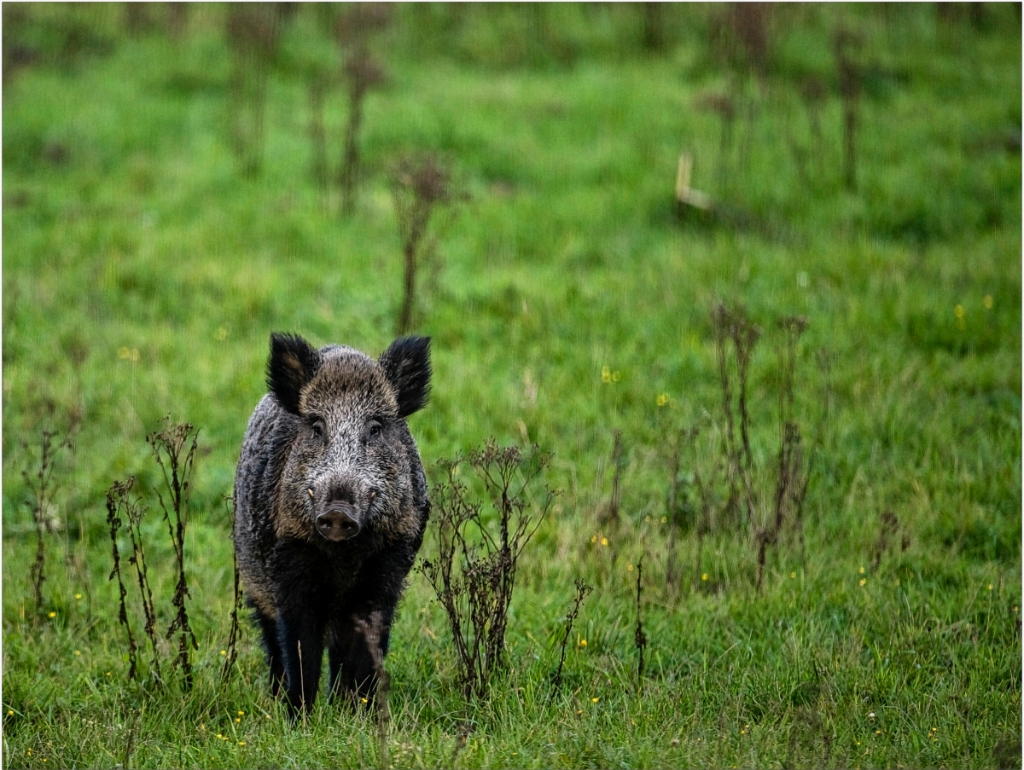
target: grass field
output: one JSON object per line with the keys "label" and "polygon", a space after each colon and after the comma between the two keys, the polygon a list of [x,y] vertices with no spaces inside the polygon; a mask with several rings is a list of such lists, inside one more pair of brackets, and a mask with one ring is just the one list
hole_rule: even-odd
{"label": "grass field", "polygon": [[[126,6],[3,4],[3,760],[6,767],[408,767],[1021,767],[1021,6],[786,5],[763,17],[722,6],[642,6],[392,6],[389,23],[364,35],[388,77],[362,104],[362,178],[353,214],[341,216],[335,185],[324,195],[312,174],[310,81],[339,69],[342,55],[328,29],[342,9],[302,7],[279,21],[274,45],[257,64],[267,72],[259,170],[246,172],[231,140],[240,102],[223,6],[191,6],[183,20],[162,3],[133,18]],[[221,681],[234,596],[228,501],[247,417],[262,394],[269,332],[279,329],[380,354],[393,338],[404,269],[389,170],[407,152],[431,152],[450,166],[460,196],[431,222],[437,253],[420,277],[415,332],[432,336],[434,377],[431,404],[409,421],[431,479],[437,463],[485,443],[536,445],[553,457],[541,481],[561,494],[523,555],[509,618],[507,664],[482,700],[462,699],[446,618],[423,574],[414,569],[392,636],[388,731],[383,753],[375,713],[325,703],[294,729],[270,694],[256,632],[243,622],[234,671]],[[175,559],[157,498],[162,476],[145,439],[166,415],[200,429],[185,541],[195,680],[190,690],[169,667],[176,642],[160,641],[165,684],[157,685],[144,644],[139,681],[129,680],[126,635],[119,621],[105,495],[112,482],[135,475],[159,629],[171,624]],[[744,309],[763,332],[748,371],[752,479],[762,500],[753,523],[726,516],[721,482],[706,498],[710,519],[698,523],[698,482],[713,472],[727,433],[711,310],[719,304]],[[779,442],[780,317],[805,316],[809,325],[795,349],[794,414],[813,462],[801,523],[791,517],[767,552],[759,589],[757,543],[768,524]],[[680,213],[673,197],[682,152],[694,156],[692,183],[719,204],[712,217]],[[336,169],[349,110],[343,85],[333,84],[324,97],[328,161]],[[560,690],[551,685],[577,577],[594,586],[571,630]],[[48,463],[50,498],[33,514],[45,430],[73,440]],[[636,569],[641,562],[645,672],[638,678]],[[854,113],[855,184],[847,185],[843,125]],[[40,526],[43,546],[42,605],[32,582]],[[817,452],[811,440],[827,393],[832,403]],[[672,470],[681,430],[699,431]],[[815,361],[823,348],[832,364],[827,378]],[[619,520],[606,516],[617,485]]]}

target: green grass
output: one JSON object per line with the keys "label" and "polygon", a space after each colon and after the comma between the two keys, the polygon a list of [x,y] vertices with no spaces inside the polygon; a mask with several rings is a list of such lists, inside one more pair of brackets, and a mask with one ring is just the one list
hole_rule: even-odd
{"label": "green grass", "polygon": [[[536,443],[554,456],[544,480],[562,495],[524,555],[509,623],[509,669],[480,704],[461,700],[446,621],[423,575],[413,572],[392,637],[389,760],[394,766],[917,766],[1019,766],[1021,723],[1021,47],[1019,6],[985,6],[979,19],[938,20],[933,6],[794,6],[776,12],[771,74],[764,88],[744,79],[756,116],[738,118],[729,157],[719,159],[719,119],[693,106],[703,91],[728,89],[731,77],[710,52],[719,7],[668,6],[664,50],[643,52],[639,6],[402,6],[376,42],[390,81],[367,98],[362,146],[368,171],[355,216],[345,220],[321,207],[311,178],[304,71],[339,55],[304,9],[291,20],[269,85],[263,172],[242,177],[228,141],[229,59],[221,7],[197,7],[177,43],[158,29],[129,38],[120,6],[4,6],[4,44],[31,47],[40,57],[5,82],[3,109],[3,740],[5,766],[367,766],[381,761],[373,717],[322,704],[295,730],[270,696],[256,633],[245,623],[233,677],[219,681],[233,592],[227,504],[245,422],[261,394],[269,331],[286,330],[379,353],[389,344],[401,297],[400,246],[386,170],[406,150],[436,151],[450,160],[469,198],[439,223],[439,270],[421,294],[419,332],[433,336],[434,387],[430,407],[410,420],[426,466],[485,442]],[[755,547],[749,531],[719,527],[699,547],[692,531],[679,540],[680,585],[665,584],[670,445],[682,426],[705,427],[684,468],[707,468],[723,418],[709,309],[717,302],[741,303],[766,332],[750,370],[755,457],[766,468],[776,452],[776,317],[808,316],[797,364],[797,413],[808,436],[823,385],[813,352],[830,351],[835,408],[807,496],[804,550],[788,532],[769,556],[762,591],[755,590]],[[194,690],[128,681],[103,495],[113,481],[135,474],[148,506],[147,546],[162,623],[169,623],[174,563],[154,492],[160,477],[144,438],[167,413],[202,430],[187,533],[190,611],[199,639]],[[36,544],[24,471],[34,474],[42,429],[64,429],[80,419],[74,449],[58,458],[55,528],[46,534],[45,608],[37,614],[29,574]],[[859,31],[865,74],[858,139],[858,190],[842,187],[841,111],[830,39],[840,25]],[[671,201],[679,152],[695,153],[695,183],[755,224],[746,228],[678,221]],[[574,629],[559,694],[550,685],[576,576],[594,585]],[[614,532],[597,523],[610,494],[613,431],[623,432],[622,525]],[[817,151],[798,88],[811,75],[830,88],[821,110],[823,145]],[[636,681],[635,566],[643,555],[646,678]],[[335,91],[326,114],[336,156],[345,118],[345,100]],[[873,566],[883,512],[898,516],[898,537]],[[792,147],[809,152],[803,178]]]}

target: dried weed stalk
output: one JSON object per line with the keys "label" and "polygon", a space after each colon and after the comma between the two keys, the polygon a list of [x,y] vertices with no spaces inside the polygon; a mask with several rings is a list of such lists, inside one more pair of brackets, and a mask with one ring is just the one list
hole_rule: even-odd
{"label": "dried weed stalk", "polygon": [[[668,527],[668,542],[666,560],[666,583],[671,586],[675,586],[678,579],[676,560],[677,542],[680,534],[687,532],[696,526],[698,530],[698,537],[703,538],[702,524],[704,519],[698,517],[698,512],[691,494],[694,483],[682,470],[682,458],[684,447],[691,445],[699,434],[696,426],[678,431],[669,457],[670,481],[666,496],[666,520]],[[701,513],[707,514],[706,507],[702,506]]]}
{"label": "dried weed stalk", "polygon": [[[58,522],[53,518],[54,505],[53,501],[58,487],[59,476],[54,475],[60,452],[73,447],[71,430],[59,441],[56,432],[44,429],[41,436],[37,468],[33,474],[27,468],[22,470],[22,477],[31,494],[31,510],[36,536],[36,555],[30,569],[30,578],[33,586],[35,606],[37,617],[43,612],[43,597],[42,588],[45,581],[45,544],[44,533],[55,528]],[[27,446],[25,456],[30,456]]]}
{"label": "dried weed stalk", "polygon": [[[877,539],[871,548],[871,554],[872,572],[877,571],[886,552],[894,549],[896,540],[900,529],[900,523],[896,514],[890,511],[884,511],[881,515],[879,523],[879,533]],[[905,530],[899,542],[901,552],[905,552],[910,547],[910,536]]]}
{"label": "dried weed stalk", "polygon": [[842,27],[834,34],[833,47],[837,63],[840,95],[843,106],[844,183],[847,189],[852,192],[856,190],[856,134],[859,115],[859,104],[861,92],[861,69],[850,52],[859,45],[860,41],[856,34]]}
{"label": "dried weed stalk", "polygon": [[237,3],[230,6],[226,22],[226,38],[233,55],[230,82],[231,135],[234,151],[246,176],[254,176],[261,168],[265,134],[265,120],[267,84],[279,42],[282,13],[281,4]]}
{"label": "dried weed stalk", "polygon": [[621,479],[626,463],[621,431],[617,429],[613,431],[613,444],[611,458],[611,463],[613,471],[611,496],[600,517],[601,524],[608,527],[613,531],[617,531],[620,521],[621,491]]}
{"label": "dried weed stalk", "polygon": [[371,34],[386,27],[390,21],[390,8],[384,3],[359,3],[351,6],[338,20],[335,30],[337,40],[345,58],[342,74],[348,93],[349,108],[344,140],[343,156],[338,178],[341,195],[341,206],[343,215],[350,215],[354,210],[360,170],[360,163],[358,139],[362,123],[364,101],[369,92],[385,81],[385,69],[375,60],[369,50],[367,42]]}
{"label": "dried weed stalk", "polygon": [[[753,523],[755,501],[753,485],[753,458],[750,441],[750,416],[748,406],[748,378],[751,355],[761,335],[761,328],[747,319],[744,308],[730,309],[720,303],[713,309],[711,314],[722,395],[723,412],[725,417],[725,447],[729,488],[725,511],[726,517],[737,518],[742,505],[744,523]],[[729,342],[733,348],[738,393],[734,396],[728,354]]]}
{"label": "dried weed stalk", "polygon": [[412,329],[415,311],[415,297],[418,273],[432,255],[437,242],[429,237],[428,229],[433,214],[438,206],[451,202],[453,198],[451,175],[446,165],[431,153],[423,156],[403,158],[396,166],[392,178],[392,192],[402,244],[404,266],[403,299],[396,325],[396,334],[405,335]]}
{"label": "dried weed stalk", "polygon": [[[443,480],[433,485],[433,504],[436,515],[430,521],[437,543],[437,559],[424,562],[422,568],[448,617],[458,661],[462,689],[467,698],[484,696],[492,676],[503,664],[508,609],[511,603],[520,555],[550,509],[555,492],[543,485],[535,507],[527,490],[547,464],[549,458],[534,446],[525,452],[515,447],[500,448],[491,440],[482,449],[454,459],[441,459],[438,464]],[[457,477],[463,466],[471,470],[476,493]]]}
{"label": "dried weed stalk", "polygon": [[642,689],[642,685],[644,670],[644,651],[648,643],[647,636],[643,629],[642,618],[642,605],[641,601],[642,585],[642,568],[643,558],[642,555],[637,565],[636,586],[636,624],[634,640],[638,653],[637,684],[638,692]]}
{"label": "dried weed stalk", "polygon": [[[227,681],[237,657],[237,643],[239,627],[238,617],[242,606],[242,594],[236,553],[233,548],[233,600],[229,636],[225,651],[226,655],[221,674],[221,681]],[[234,541],[236,523],[234,501],[233,497],[226,497],[225,499],[231,510],[232,528],[232,541]]]}
{"label": "dried weed stalk", "polygon": [[163,474],[167,498],[158,489],[158,498],[164,513],[174,550],[178,577],[172,603],[176,611],[175,617],[165,634],[169,640],[177,631],[179,635],[178,656],[174,665],[182,667],[186,688],[192,688],[192,668],[188,648],[198,649],[198,644],[189,622],[186,603],[189,594],[184,563],[185,518],[195,455],[197,448],[198,429],[188,422],[171,425],[169,419],[165,417],[165,428],[146,437],[152,449],[156,460]]}
{"label": "dried weed stalk", "polygon": [[[821,410],[808,448],[794,410],[795,370],[800,339],[809,324],[804,316],[780,318],[781,342],[777,349],[779,446],[772,470],[756,467],[751,443],[752,425],[749,403],[749,376],[751,357],[762,331],[747,318],[742,308],[731,309],[719,304],[711,311],[724,418],[721,469],[716,459],[702,465],[695,456],[692,473],[685,478],[680,476],[679,448],[670,458],[673,476],[668,498],[669,517],[679,514],[682,499],[687,502],[692,487],[698,536],[697,571],[700,575],[700,559],[704,536],[715,523],[742,524],[752,533],[755,546],[757,588],[761,588],[768,549],[778,545],[783,529],[790,528],[798,538],[803,559],[803,508],[814,462],[823,443],[831,405],[830,360],[823,350],[816,355],[822,376]],[[716,504],[719,473],[724,471],[724,505]],[[681,434],[679,446],[683,445],[684,434],[692,447],[698,434],[695,428]],[[670,558],[669,575],[674,575]]]}
{"label": "dried weed stalk", "polygon": [[124,626],[128,637],[129,679],[138,679],[137,657],[138,647],[133,634],[126,602],[128,593],[123,580],[117,536],[118,531],[123,525],[127,529],[132,549],[128,562],[134,569],[139,589],[139,595],[145,620],[144,630],[149,640],[152,654],[152,669],[156,682],[162,681],[159,657],[159,644],[156,631],[156,611],[149,579],[141,528],[146,508],[138,498],[133,499],[132,494],[136,479],[133,475],[124,481],[115,481],[108,490],[106,496],[107,517],[112,545],[113,569],[108,579],[117,579],[119,590],[119,623]]}
{"label": "dried weed stalk", "polygon": [[582,605],[587,596],[593,591],[593,587],[589,585],[581,578],[575,578],[575,594],[573,606],[566,615],[564,632],[561,644],[560,660],[553,679],[553,691],[557,692],[560,688],[562,680],[562,672],[565,659],[567,642],[571,635],[573,625],[578,616]]}

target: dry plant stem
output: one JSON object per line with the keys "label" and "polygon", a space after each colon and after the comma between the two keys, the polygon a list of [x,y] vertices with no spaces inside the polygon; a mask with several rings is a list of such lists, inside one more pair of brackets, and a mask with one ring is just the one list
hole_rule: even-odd
{"label": "dry plant stem", "polygon": [[641,611],[642,573],[642,565],[643,557],[641,557],[637,565],[636,588],[636,610],[637,616],[635,634],[635,645],[638,651],[637,685],[638,693],[642,688],[642,683],[644,671],[644,650],[648,643],[646,634],[643,630]]}
{"label": "dry plant stem", "polygon": [[749,435],[750,417],[747,405],[747,387],[750,357],[760,335],[760,330],[741,314],[733,329],[733,340],[735,348],[737,364],[737,376],[739,384],[738,402],[740,418],[740,429],[743,448],[741,473],[746,493],[747,522],[753,522],[757,503],[755,495],[753,476],[753,458]]}
{"label": "dry plant stem", "polygon": [[119,593],[119,623],[125,627],[128,639],[129,679],[137,679],[137,647],[129,620],[126,603],[127,591],[124,584],[121,571],[119,550],[117,544],[117,531],[122,525],[122,521],[118,515],[118,509],[134,482],[134,477],[130,477],[126,482],[115,482],[108,491],[106,496],[107,520],[110,527],[110,535],[112,546],[112,554],[113,568],[108,579],[117,578]]}
{"label": "dry plant stem", "polygon": [[[122,505],[127,517],[129,533],[132,545],[132,555],[129,560],[136,570],[141,600],[145,618],[144,630],[150,641],[153,657],[153,667],[157,680],[161,679],[159,661],[158,642],[156,632],[156,616],[151,587],[148,578],[148,569],[146,561],[141,529],[142,520],[145,513],[145,507],[139,502],[132,503],[129,495],[131,487],[129,486],[122,499]],[[134,476],[128,480],[134,483]]]}
{"label": "dry plant stem", "polygon": [[731,321],[731,313],[724,305],[718,304],[711,313],[722,400],[722,406],[725,419],[725,452],[727,460],[726,466],[729,489],[725,510],[727,515],[731,515],[738,509],[739,495],[738,453],[736,448],[735,425],[732,408],[731,382],[728,367],[726,347]]}
{"label": "dry plant stem", "polygon": [[398,221],[404,263],[402,304],[396,324],[396,334],[403,335],[410,331],[413,326],[417,272],[431,250],[427,236],[429,223],[436,206],[451,201],[450,175],[446,167],[432,154],[417,158],[405,158],[398,164],[394,173],[392,190]]}
{"label": "dry plant stem", "polygon": [[[712,515],[714,507],[714,491],[717,485],[717,479],[722,467],[722,462],[716,458],[712,465],[707,479],[703,476],[698,468],[694,467],[694,482],[700,502],[699,517],[697,521],[697,551],[694,578],[694,585],[699,586],[702,572],[702,560],[704,540],[706,536],[712,529]],[[691,445],[696,452],[696,440],[699,431],[695,426],[691,431],[692,440]]]}
{"label": "dry plant stem", "polygon": [[[222,682],[227,680],[237,657],[237,642],[239,625],[238,618],[242,603],[240,579],[236,554],[233,554],[233,600],[229,636],[225,651],[226,655],[221,674]],[[232,528],[232,539],[233,541],[236,523],[234,512],[234,500],[230,497],[226,499],[231,508]]]}
{"label": "dry plant stem", "polygon": [[369,91],[384,80],[384,71],[371,57],[363,46],[359,46],[346,63],[344,72],[348,82],[349,106],[349,116],[344,139],[343,160],[339,175],[339,186],[341,191],[342,213],[347,216],[354,211],[360,164],[358,140],[362,122],[364,100]]}
{"label": "dry plant stem", "polygon": [[856,134],[860,93],[861,89],[859,68],[850,55],[850,49],[856,42],[856,36],[847,30],[841,29],[836,33],[833,43],[837,63],[840,93],[843,105],[844,131],[843,137],[844,151],[844,184],[851,192],[856,190]]}
{"label": "dry plant stem", "polygon": [[197,445],[198,430],[192,424],[180,423],[171,426],[169,419],[165,418],[166,429],[148,435],[147,442],[151,445],[156,460],[163,474],[168,500],[158,490],[158,497],[165,516],[175,553],[178,578],[172,602],[177,614],[165,634],[169,640],[177,630],[179,634],[178,656],[174,665],[182,667],[186,689],[190,689],[192,685],[192,667],[188,648],[198,649],[197,640],[189,622],[186,604],[189,593],[184,564],[184,535],[185,517],[190,482]]}
{"label": "dry plant stem", "polygon": [[802,535],[802,506],[810,474],[810,463],[805,462],[801,431],[793,416],[795,362],[799,340],[807,327],[807,319],[803,317],[786,317],[778,321],[784,335],[778,354],[779,383],[778,410],[780,434],[772,517],[764,526],[759,527],[756,534],[757,550],[757,589],[761,588],[768,547],[777,545],[784,527],[791,521]]}
{"label": "dry plant stem", "polygon": [[[760,329],[747,319],[742,308],[731,310],[720,304],[712,310],[712,320],[726,423],[726,454],[728,462],[729,494],[726,511],[730,516],[738,508],[742,491],[746,524],[753,527],[757,502],[753,479],[753,458],[749,436],[750,418],[747,402],[747,387],[749,367],[752,352],[760,337]],[[732,403],[733,399],[726,344],[731,341],[733,346],[738,384],[737,405],[739,421],[739,444],[736,437],[736,423]]]}
{"label": "dry plant stem", "polygon": [[613,444],[611,462],[613,468],[612,489],[607,509],[603,518],[605,523],[617,531],[620,521],[621,477],[624,466],[622,435],[621,431],[616,429],[613,433]]}
{"label": "dry plant stem", "polygon": [[[490,440],[483,449],[453,460],[442,459],[438,464],[446,479],[432,486],[435,516],[431,520],[437,540],[437,561],[425,561],[422,567],[448,617],[458,660],[462,688],[466,698],[481,697],[486,693],[492,674],[502,666],[507,615],[514,589],[518,558],[551,507],[555,494],[545,486],[536,518],[527,510],[530,502],[527,489],[549,460],[534,447],[525,454],[516,447],[499,448]],[[483,485],[489,511],[493,510],[497,517],[496,533],[482,503],[473,501],[468,487],[457,479],[458,469],[464,462]]]}
{"label": "dry plant stem", "polygon": [[246,176],[254,176],[261,168],[265,129],[265,111],[268,77],[279,36],[279,9],[270,4],[240,3],[232,5],[227,18],[227,39],[233,54],[233,63],[230,81],[230,105],[233,148]]}
{"label": "dry plant stem", "polygon": [[884,511],[881,516],[880,523],[879,536],[872,548],[872,572],[877,571],[880,565],[883,555],[890,547],[890,541],[896,536],[899,526],[898,516],[890,511]]}
{"label": "dry plant stem", "polygon": [[575,596],[573,606],[567,614],[565,621],[565,628],[561,645],[560,660],[553,681],[553,692],[557,692],[560,688],[562,679],[562,671],[566,653],[566,646],[571,633],[574,622],[578,616],[582,605],[587,596],[593,591],[593,587],[589,585],[582,578],[575,578]]}
{"label": "dry plant stem", "polygon": [[350,106],[348,123],[346,127],[344,143],[344,160],[340,174],[339,185],[341,190],[342,212],[346,215],[351,215],[355,207],[356,180],[359,168],[358,145],[358,136],[362,120],[363,101],[362,95],[366,92],[354,86],[350,88],[349,102]]}
{"label": "dry plant stem", "polygon": [[37,539],[35,559],[30,570],[37,616],[41,615],[43,608],[42,586],[45,581],[45,548],[44,533],[47,528],[47,513],[51,506],[57,487],[54,471],[59,452],[72,446],[72,433],[77,427],[73,425],[62,440],[55,443],[56,432],[44,429],[41,436],[39,461],[37,471],[31,475],[27,469],[22,471],[22,478],[32,494],[32,506],[31,510]]}

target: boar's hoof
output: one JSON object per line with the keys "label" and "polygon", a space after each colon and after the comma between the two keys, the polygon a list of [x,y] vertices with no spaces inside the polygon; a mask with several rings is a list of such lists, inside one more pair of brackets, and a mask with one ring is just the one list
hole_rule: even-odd
{"label": "boar's hoof", "polygon": [[333,505],[325,512],[316,517],[315,523],[317,531],[326,539],[333,542],[340,542],[351,538],[357,535],[360,529],[360,525],[353,515],[355,510],[349,503],[341,502]]}

